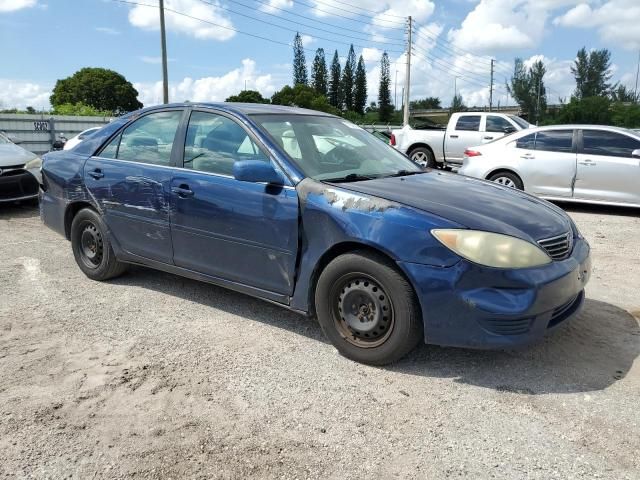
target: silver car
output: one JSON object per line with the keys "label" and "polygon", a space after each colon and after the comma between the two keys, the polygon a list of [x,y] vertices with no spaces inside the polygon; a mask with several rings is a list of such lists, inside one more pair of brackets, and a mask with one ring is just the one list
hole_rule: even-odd
{"label": "silver car", "polygon": [[37,202],[39,190],[39,184],[41,177],[40,168],[42,163],[40,158],[35,154],[15,144],[4,134],[0,132],[0,203],[5,202],[22,201],[27,200]]}
{"label": "silver car", "polygon": [[591,125],[556,125],[525,130],[477,147],[471,147],[466,150],[460,174],[494,181],[503,185],[520,189],[550,200],[581,202],[601,204],[640,207],[640,133],[621,128]]}

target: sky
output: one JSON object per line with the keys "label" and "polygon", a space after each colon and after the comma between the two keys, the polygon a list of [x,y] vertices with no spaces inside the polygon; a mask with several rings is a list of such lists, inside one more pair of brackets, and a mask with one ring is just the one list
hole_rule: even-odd
{"label": "sky", "polygon": [[[386,49],[391,59],[392,96],[400,103],[406,68],[407,17],[411,15],[414,22],[410,98],[439,97],[446,107],[457,90],[467,105],[488,105],[491,59],[495,59],[494,105],[514,104],[504,85],[512,73],[514,57],[521,57],[527,65],[541,58],[547,67],[546,83],[550,105],[570,96],[576,84],[569,69],[579,48],[611,50],[613,79],[634,90],[640,45],[640,0],[165,0],[170,101],[221,101],[245,88],[258,90],[266,97],[292,81],[292,41],[297,30],[301,34],[309,67],[317,48],[324,48],[328,64],[337,49],[343,63],[351,43],[366,62],[369,100],[377,100],[380,56]],[[56,81],[86,66],[110,68],[124,75],[139,92],[139,99],[146,107],[162,101],[158,0],[0,0],[0,42],[2,53],[0,64],[0,108],[49,108],[49,97]]]}

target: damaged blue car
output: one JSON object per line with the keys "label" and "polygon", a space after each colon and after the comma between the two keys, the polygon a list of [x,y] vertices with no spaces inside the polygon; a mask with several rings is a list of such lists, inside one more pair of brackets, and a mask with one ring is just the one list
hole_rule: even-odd
{"label": "damaged blue car", "polygon": [[326,336],[343,355],[356,361],[378,365],[396,361],[422,341],[432,344],[481,348],[513,347],[534,342],[576,314],[584,303],[584,289],[590,274],[590,247],[571,220],[560,208],[522,192],[492,183],[420,167],[358,126],[336,116],[297,108],[254,104],[202,104],[184,103],[147,108],[119,118],[71,150],[46,154],[42,168],[41,213],[44,223],[69,239],[77,264],[90,279],[103,281],[124,273],[128,264],[142,265],[226,287],[317,318]]}

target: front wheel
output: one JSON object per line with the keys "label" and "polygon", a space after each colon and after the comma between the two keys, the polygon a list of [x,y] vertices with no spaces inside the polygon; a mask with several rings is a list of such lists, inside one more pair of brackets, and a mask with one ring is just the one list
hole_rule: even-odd
{"label": "front wheel", "polygon": [[499,172],[490,176],[488,179],[489,180],[507,187],[514,188],[520,190],[524,189],[523,183],[519,176],[514,173],[510,172]]}
{"label": "front wheel", "polygon": [[355,361],[375,365],[383,365],[396,361],[413,349],[422,338],[422,322],[419,308],[412,287],[394,265],[383,257],[365,252],[356,252],[339,256],[329,263],[320,275],[315,294],[315,303],[318,320],[325,334],[342,355]]}
{"label": "front wheel", "polygon": [[108,232],[99,214],[92,209],[84,208],[77,213],[73,220],[71,227],[71,240],[73,253],[78,266],[86,276],[94,280],[102,281],[119,276],[126,270],[126,265],[117,260],[106,232]]}

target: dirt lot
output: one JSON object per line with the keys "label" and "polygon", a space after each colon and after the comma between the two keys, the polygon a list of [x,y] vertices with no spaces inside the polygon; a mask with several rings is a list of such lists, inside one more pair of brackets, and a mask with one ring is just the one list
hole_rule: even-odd
{"label": "dirt lot", "polygon": [[487,352],[422,346],[399,364],[386,368],[374,368],[347,361],[326,343],[316,322],[245,296],[197,282],[140,268],[104,285],[90,281],[76,268],[68,242],[41,225],[35,208],[0,205],[0,478],[400,478],[503,478],[507,479],[640,478],[640,305],[640,213],[633,210],[566,207],[593,246],[594,271],[584,312],[569,326],[535,347],[520,351]]}

